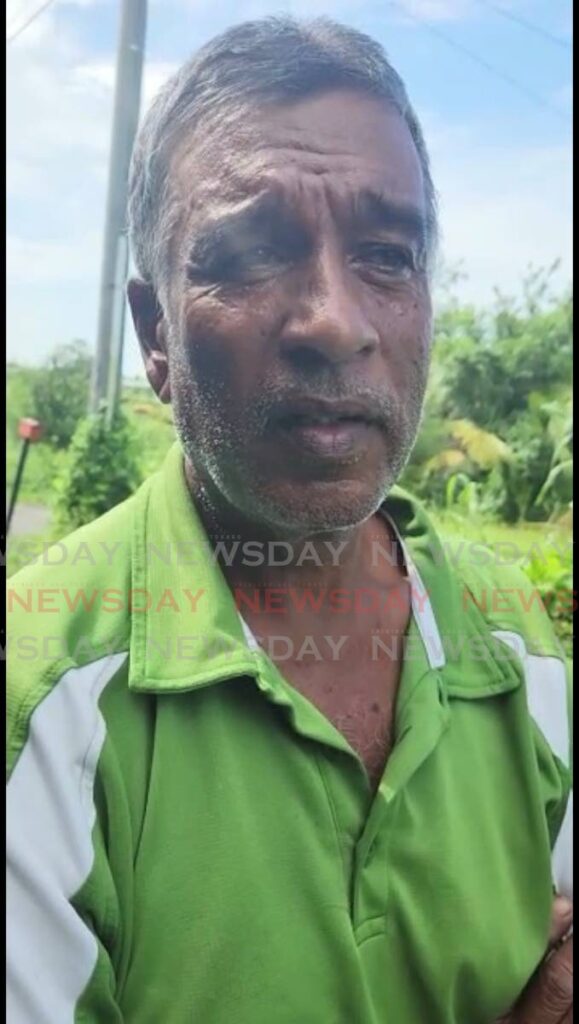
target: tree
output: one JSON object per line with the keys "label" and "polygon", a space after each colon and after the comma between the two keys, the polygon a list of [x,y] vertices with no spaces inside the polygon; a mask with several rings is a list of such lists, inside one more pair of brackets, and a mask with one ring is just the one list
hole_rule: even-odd
{"label": "tree", "polygon": [[75,529],[93,520],[133,494],[141,480],[141,476],[137,451],[138,439],[133,428],[122,411],[118,410],[111,426],[107,428],[104,406],[98,413],[88,416],[79,423],[73,438],[65,467],[55,485],[56,495],[55,511],[57,524],[61,534]]}
{"label": "tree", "polygon": [[35,417],[43,424],[45,440],[56,448],[66,448],[70,443],[78,423],[86,415],[88,407],[88,395],[92,361],[87,344],[79,339],[59,347],[52,353],[44,367],[36,374],[32,388],[32,398]]}
{"label": "tree", "polygon": [[436,322],[433,362],[440,380],[440,363],[445,369],[437,391],[436,411],[439,416],[455,419],[470,419],[479,426],[502,435],[528,408],[529,397],[536,391],[546,396],[570,384],[572,367],[572,303],[570,293],[553,299],[547,289],[556,265],[544,270],[531,270],[523,283],[523,300],[521,305],[498,292],[494,310],[485,314],[468,307],[449,306],[442,310]]}
{"label": "tree", "polygon": [[496,292],[495,308],[485,311],[462,305],[448,291],[436,319],[431,373],[422,428],[402,481],[426,500],[442,506],[456,500],[468,481],[476,485],[480,511],[511,523],[521,519],[545,520],[558,517],[570,508],[572,469],[572,445],[570,399],[572,356],[572,305],[570,293],[551,295],[550,284],[555,265],[545,270],[530,270],[523,284],[522,302]]}

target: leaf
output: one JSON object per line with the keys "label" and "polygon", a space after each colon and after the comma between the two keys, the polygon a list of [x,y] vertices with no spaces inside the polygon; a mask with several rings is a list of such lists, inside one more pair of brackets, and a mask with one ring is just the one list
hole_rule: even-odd
{"label": "leaf", "polygon": [[513,454],[509,446],[496,435],[484,430],[467,419],[452,421],[450,425],[451,436],[461,444],[470,459],[482,468],[491,468],[501,462],[510,462],[513,458]]}
{"label": "leaf", "polygon": [[543,501],[545,497],[553,487],[558,478],[566,474],[571,478],[573,473],[573,460],[569,459],[553,467],[549,473],[545,482],[536,498],[536,503],[539,504]]}
{"label": "leaf", "polygon": [[[463,492],[471,482],[469,477],[463,473],[456,473],[449,478],[446,485],[445,494],[446,507],[451,508],[455,503],[459,503]],[[456,494],[456,489],[461,484],[463,490]]]}
{"label": "leaf", "polygon": [[427,473],[443,470],[454,469],[466,462],[466,458],[465,453],[457,449],[446,449],[431,458],[425,463],[424,468]]}

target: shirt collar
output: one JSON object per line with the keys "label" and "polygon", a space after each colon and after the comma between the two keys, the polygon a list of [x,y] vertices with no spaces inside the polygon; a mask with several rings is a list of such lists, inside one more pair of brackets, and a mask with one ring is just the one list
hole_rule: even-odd
{"label": "shirt collar", "polygon": [[[132,544],[131,586],[134,594],[143,595],[143,611],[132,611],[129,684],[134,690],[157,691],[188,690],[242,675],[257,676],[259,672],[257,651],[236,607],[235,600],[212,553],[210,544],[186,483],[180,444],[174,443],[161,470],[145,483],[136,497]],[[382,507],[401,545],[411,586],[413,613],[431,670],[443,670],[447,687],[469,697],[512,688],[516,683],[508,661],[497,667],[486,625],[471,607],[467,615],[457,576],[423,507],[398,486],[389,493]],[[474,638],[482,655],[477,662],[470,654]],[[489,661],[495,666],[489,677]]]}
{"label": "shirt collar", "polygon": [[161,470],[147,481],[138,496],[132,539],[132,589],[144,597],[143,612],[132,612],[129,686],[139,690],[186,690],[242,675],[256,675],[255,657],[248,648],[236,610],[234,600],[219,566],[213,558],[208,539],[186,484],[181,447],[177,442],[170,450]]}

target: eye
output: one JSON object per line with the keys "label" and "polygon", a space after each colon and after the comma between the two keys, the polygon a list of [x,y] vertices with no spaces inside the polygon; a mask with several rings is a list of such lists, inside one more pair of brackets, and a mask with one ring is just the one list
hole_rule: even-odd
{"label": "eye", "polygon": [[213,268],[215,275],[225,281],[248,283],[266,278],[278,269],[284,262],[282,256],[274,246],[266,243],[260,243],[253,246],[248,246],[223,256]]}
{"label": "eye", "polygon": [[258,261],[263,260],[265,261],[276,257],[277,254],[272,246],[265,244],[261,244],[247,250],[247,251],[243,256],[249,260],[254,260]]}
{"label": "eye", "polygon": [[371,243],[363,243],[356,252],[356,262],[381,274],[391,276],[408,276],[416,270],[416,262],[413,252],[406,247],[389,243]]}

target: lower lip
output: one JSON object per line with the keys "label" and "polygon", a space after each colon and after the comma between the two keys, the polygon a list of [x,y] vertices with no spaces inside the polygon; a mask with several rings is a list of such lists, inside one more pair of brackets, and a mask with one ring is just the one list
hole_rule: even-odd
{"label": "lower lip", "polygon": [[308,424],[300,423],[280,428],[280,434],[295,447],[299,448],[302,453],[307,453],[323,459],[342,460],[359,458],[367,445],[372,434],[376,433],[377,427],[368,422],[358,421],[337,421],[333,423]]}

